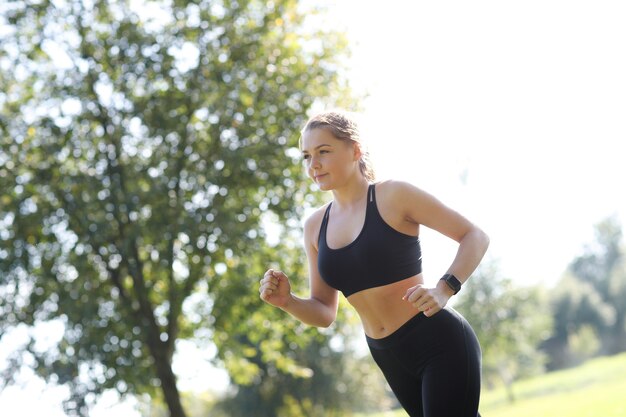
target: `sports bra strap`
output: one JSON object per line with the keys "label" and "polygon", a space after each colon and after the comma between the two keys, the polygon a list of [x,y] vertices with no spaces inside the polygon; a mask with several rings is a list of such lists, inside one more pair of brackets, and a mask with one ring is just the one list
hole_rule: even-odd
{"label": "sports bra strap", "polygon": [[332,201],[328,206],[325,212],[323,219],[323,223],[327,223],[329,216],[330,210],[332,205]]}
{"label": "sports bra strap", "polygon": [[390,284],[416,275],[421,272],[421,249],[418,237],[404,234],[396,230],[384,221],[379,212],[376,203],[375,184],[370,184],[368,189],[365,219],[359,235],[350,243],[340,248],[332,249],[327,246],[326,235],[331,205],[326,208],[320,229],[317,262],[320,275],[329,286],[343,292],[346,297],[363,290]]}
{"label": "sports bra strap", "polygon": [[322,242],[322,238],[325,243],[326,237],[327,224],[328,222],[329,214],[332,203],[330,203],[325,211],[321,225],[320,230],[318,237],[318,245]]}

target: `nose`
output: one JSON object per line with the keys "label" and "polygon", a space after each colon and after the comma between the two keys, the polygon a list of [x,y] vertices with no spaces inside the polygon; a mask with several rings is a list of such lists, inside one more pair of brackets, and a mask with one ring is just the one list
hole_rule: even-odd
{"label": "nose", "polygon": [[309,160],[309,168],[314,169],[316,169],[320,167],[320,162],[319,158],[315,156],[311,156]]}

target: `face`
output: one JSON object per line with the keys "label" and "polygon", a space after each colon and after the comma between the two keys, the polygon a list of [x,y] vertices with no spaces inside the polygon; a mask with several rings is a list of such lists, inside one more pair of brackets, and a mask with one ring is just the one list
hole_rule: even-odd
{"label": "face", "polygon": [[302,138],[302,151],[306,170],[309,177],[318,185],[320,189],[325,191],[337,188],[342,185],[354,175],[359,174],[358,162],[360,155],[358,147],[352,142],[338,139],[328,130],[322,128],[318,128],[305,132]]}

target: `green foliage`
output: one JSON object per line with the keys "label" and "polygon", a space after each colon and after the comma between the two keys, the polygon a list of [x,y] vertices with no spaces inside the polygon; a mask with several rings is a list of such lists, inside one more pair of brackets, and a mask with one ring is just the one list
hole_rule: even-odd
{"label": "green foliage", "polygon": [[571,263],[569,269],[581,282],[586,282],[590,283],[603,299],[607,300],[611,298],[611,281],[609,278],[611,272],[621,261],[624,256],[622,246],[621,248],[622,230],[617,217],[610,217],[596,224],[595,229],[596,240],[588,244],[583,254],[575,258]]}
{"label": "green foliage", "polygon": [[581,282],[570,274],[566,274],[561,280],[557,288],[553,291],[551,299],[551,310],[555,320],[551,338],[547,342],[544,348],[550,356],[549,368],[554,369],[580,363],[588,357],[586,353],[580,350],[580,346],[573,346],[570,342],[576,342],[580,337],[579,332],[584,327],[593,329],[597,336],[602,329],[606,329],[615,318],[613,309],[606,305],[599,294],[590,283]]}
{"label": "green foliage", "polygon": [[622,242],[622,230],[617,218],[610,217],[596,225],[596,239],[585,247],[583,253],[575,258],[560,281],[552,298],[552,309],[554,317],[558,318],[554,324],[553,335],[544,348],[550,356],[549,367],[553,369],[577,364],[589,357],[589,349],[582,349],[579,342],[580,336],[591,331],[598,337],[599,344],[593,353],[614,353],[626,350],[626,258]]}
{"label": "green foliage", "polygon": [[[545,313],[548,304],[545,294],[538,288],[515,287],[510,280],[502,277],[495,262],[485,262],[469,280],[459,297],[456,307],[472,325],[479,339],[483,353],[483,377],[488,386],[496,384],[498,380],[511,387],[514,380],[543,370],[544,357],[537,348],[541,341],[548,337],[552,319]],[[510,390],[511,400],[514,394]]]}
{"label": "green foliage", "polygon": [[256,290],[266,268],[271,267],[285,271],[289,276],[294,292],[306,291],[308,286],[305,260],[300,244],[284,236],[279,245],[262,249],[248,257],[231,263],[226,273],[220,276],[216,284],[222,287],[221,296],[215,300],[214,312],[215,322],[215,341],[219,348],[219,355],[237,385],[237,393],[223,401],[214,411],[229,416],[253,415],[261,417],[333,416],[360,407],[380,408],[384,390],[384,383],[370,358],[358,358],[351,343],[354,337],[355,326],[349,315],[351,311],[346,308],[340,309],[337,322],[329,329],[320,331],[304,325],[281,310],[270,306],[261,301]]}
{"label": "green foliage", "polygon": [[65,404],[69,414],[86,414],[94,395],[112,387],[122,394],[162,394],[172,415],[184,416],[171,365],[176,340],[181,337],[216,338],[221,357],[238,383],[251,383],[267,362],[278,373],[300,376],[308,372],[294,357],[283,354],[284,340],[269,337],[294,331],[308,335],[293,342],[298,349],[320,336],[298,328],[286,328],[269,311],[249,311],[259,306],[249,298],[267,256],[263,221],[271,212],[288,229],[297,229],[305,207],[314,203],[293,152],[308,110],[317,98],[349,97],[339,75],[341,55],[346,43],[337,33],[304,31],[304,17],[295,1],[150,2],[139,8],[129,1],[26,1],[13,1],[2,8],[3,18],[10,26],[0,40],[0,201],[0,329],[3,333],[19,323],[34,324],[57,319],[65,326],[59,348],[40,353],[31,342],[25,347],[35,359],[37,372],[46,379],[71,386],[73,398]]}
{"label": "green foliage", "polygon": [[598,351],[600,347],[600,344],[597,333],[591,325],[582,325],[578,331],[569,335],[568,343],[571,348],[572,353],[577,357],[583,359],[587,359],[594,356]]}

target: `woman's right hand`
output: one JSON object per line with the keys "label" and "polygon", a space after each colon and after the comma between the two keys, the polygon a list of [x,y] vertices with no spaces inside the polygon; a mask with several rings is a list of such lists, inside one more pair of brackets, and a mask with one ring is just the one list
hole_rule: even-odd
{"label": "woman's right hand", "polygon": [[281,271],[276,271],[270,268],[264,275],[263,279],[260,282],[260,286],[259,290],[261,299],[267,303],[276,307],[283,308],[286,306],[291,299],[291,287],[287,276]]}

